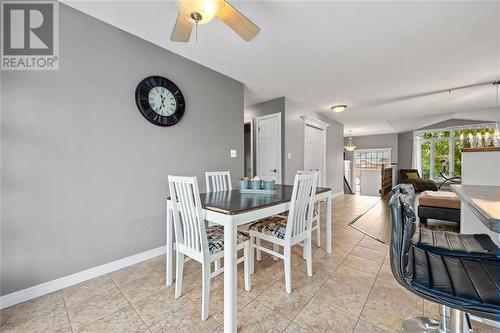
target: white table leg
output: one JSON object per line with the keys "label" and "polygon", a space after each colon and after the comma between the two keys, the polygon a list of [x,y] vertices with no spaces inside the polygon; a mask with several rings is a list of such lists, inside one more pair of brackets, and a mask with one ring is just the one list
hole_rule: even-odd
{"label": "white table leg", "polygon": [[328,254],[332,252],[332,219],[331,214],[332,206],[332,202],[331,191],[330,193],[326,199],[326,222],[325,220],[326,228],[326,236],[327,246],[326,250]]}
{"label": "white table leg", "polygon": [[167,286],[173,285],[173,231],[174,233],[173,226],[173,214],[172,209],[170,209],[167,202],[166,216],[167,214],[166,227],[166,282]]}
{"label": "white table leg", "polygon": [[237,242],[237,229],[236,224],[229,221],[224,226],[224,333],[237,333],[237,252],[236,248]]}

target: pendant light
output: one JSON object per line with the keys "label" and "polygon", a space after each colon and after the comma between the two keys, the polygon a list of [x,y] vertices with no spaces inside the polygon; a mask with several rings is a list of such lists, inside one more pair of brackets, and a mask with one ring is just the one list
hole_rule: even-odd
{"label": "pendant light", "polygon": [[351,130],[349,130],[349,137],[350,135],[348,143],[344,148],[348,151],[351,152],[355,150],[356,148],[356,146],[352,143],[352,139]]}

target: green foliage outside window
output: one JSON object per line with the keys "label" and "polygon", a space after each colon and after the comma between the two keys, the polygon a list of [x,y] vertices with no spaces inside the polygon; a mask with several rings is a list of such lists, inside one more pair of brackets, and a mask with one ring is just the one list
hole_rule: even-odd
{"label": "green foliage outside window", "polygon": [[[474,138],[474,143],[477,137],[477,132],[481,133],[483,144],[489,145],[485,141],[484,134],[489,133],[491,139],[493,137],[495,129],[494,128],[478,129],[454,130],[455,143],[454,147],[450,147],[451,142],[450,131],[439,131],[423,133],[422,135],[422,139],[438,139],[436,140],[421,142],[421,155],[422,177],[427,179],[431,178],[431,158],[434,162],[433,173],[433,179],[442,179],[439,174],[442,172],[447,176],[461,177],[461,148],[471,148],[471,144],[469,140],[469,132]],[[449,149],[453,149],[452,161],[449,161]],[[463,143],[463,147],[459,137],[463,133],[464,138]],[[453,174],[450,174],[450,163],[453,163]],[[434,156],[431,156],[431,150],[433,144],[434,146]]]}
{"label": "green foliage outside window", "polygon": [[442,171],[444,175],[449,175],[449,141],[447,140],[445,141],[438,141],[434,142],[434,179],[438,179],[440,180],[444,178],[440,174]]}
{"label": "green foliage outside window", "polygon": [[456,140],[455,142],[454,153],[454,176],[457,177],[461,177],[461,164],[462,166],[461,159],[461,150],[462,148],[459,140]]}
{"label": "green foliage outside window", "polygon": [[450,135],[449,131],[441,131],[439,132],[431,132],[423,133],[422,136],[423,139],[438,138],[448,138]]}
{"label": "green foliage outside window", "polygon": [[431,143],[429,142],[422,142],[421,149],[421,158],[422,174],[422,178],[430,179],[430,161]]}

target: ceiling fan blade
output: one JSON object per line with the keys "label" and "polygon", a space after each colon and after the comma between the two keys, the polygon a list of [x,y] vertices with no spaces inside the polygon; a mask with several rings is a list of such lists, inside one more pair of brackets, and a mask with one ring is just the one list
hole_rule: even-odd
{"label": "ceiling fan blade", "polygon": [[179,13],[174,27],[170,38],[171,41],[180,42],[187,42],[189,41],[193,26],[193,24],[186,16],[181,13]]}
{"label": "ceiling fan blade", "polygon": [[243,15],[233,7],[227,2],[224,2],[224,4],[217,13],[217,16],[223,21],[234,31],[244,39],[244,40],[249,41],[255,37],[260,31],[260,28]]}

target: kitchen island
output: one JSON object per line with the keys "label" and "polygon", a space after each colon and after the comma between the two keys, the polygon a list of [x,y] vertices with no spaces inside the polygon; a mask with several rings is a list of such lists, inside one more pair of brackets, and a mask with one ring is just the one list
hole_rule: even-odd
{"label": "kitchen island", "polygon": [[496,244],[500,246],[500,186],[474,185],[451,185],[451,189],[458,195],[461,200],[461,223],[460,232],[468,234],[484,233],[489,235]]}

